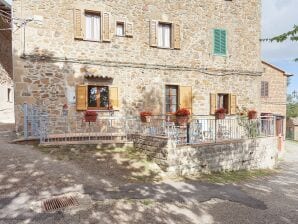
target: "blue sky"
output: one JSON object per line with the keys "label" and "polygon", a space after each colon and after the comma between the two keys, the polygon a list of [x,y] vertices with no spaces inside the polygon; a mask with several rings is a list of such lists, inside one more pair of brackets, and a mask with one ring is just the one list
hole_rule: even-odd
{"label": "blue sky", "polygon": [[[298,0],[262,0],[262,37],[271,37],[288,31],[293,28],[294,24],[298,25],[298,15],[297,11],[298,7]],[[298,92],[298,62],[294,62],[293,60],[298,57],[298,42],[292,42],[288,41],[283,43],[262,43],[262,59],[266,61],[279,67],[287,72],[296,75],[291,78],[291,84],[288,89],[289,93],[296,89]],[[10,3],[11,3],[11,0],[5,0]]]}
{"label": "blue sky", "polygon": [[[298,25],[298,15],[297,11],[298,7],[298,0],[262,0],[262,37],[270,37],[278,35],[288,31],[293,28],[294,24]],[[262,43],[262,58],[266,61],[277,66],[289,73],[296,75],[291,78],[291,84],[288,89],[288,92],[291,92],[296,89],[298,92],[298,62],[293,62],[294,58],[298,58],[298,42],[292,42],[288,41],[283,43]]]}

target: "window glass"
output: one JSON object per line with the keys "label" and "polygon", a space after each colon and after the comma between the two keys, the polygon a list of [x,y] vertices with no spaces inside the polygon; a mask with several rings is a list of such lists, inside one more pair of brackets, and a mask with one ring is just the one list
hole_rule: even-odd
{"label": "window glass", "polygon": [[91,14],[87,14],[85,15],[86,25],[86,30],[85,37],[87,40],[91,40],[98,41],[100,40],[100,17],[99,15]]}
{"label": "window glass", "polygon": [[175,113],[177,111],[178,105],[178,86],[166,86],[166,112],[169,113]]}
{"label": "window glass", "polygon": [[171,46],[171,24],[159,23],[158,30],[158,46],[161,47],[166,48],[170,48]]}
{"label": "window glass", "polygon": [[224,108],[226,111],[227,114],[229,110],[229,94],[218,94],[218,98],[217,103],[218,101],[217,105],[217,109],[222,108]]}
{"label": "window glass", "polygon": [[88,107],[94,107],[96,108],[98,106],[97,101],[98,101],[97,98],[98,94],[97,87],[93,86],[88,86]]}
{"label": "window glass", "polygon": [[100,108],[108,108],[109,104],[109,94],[108,87],[99,87],[100,101]]}
{"label": "window glass", "polygon": [[116,29],[116,35],[119,36],[124,36],[124,23],[120,22],[117,22]]}

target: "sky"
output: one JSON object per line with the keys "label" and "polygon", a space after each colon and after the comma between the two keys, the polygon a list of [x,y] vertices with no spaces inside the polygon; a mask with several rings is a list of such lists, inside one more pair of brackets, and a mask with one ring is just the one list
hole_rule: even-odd
{"label": "sky", "polygon": [[[284,33],[293,29],[294,24],[298,25],[298,15],[297,11],[298,7],[298,0],[262,0],[262,37],[272,37]],[[298,57],[298,41],[296,42],[287,41],[283,43],[262,43],[262,59],[280,68],[285,71],[294,75],[291,79],[291,83],[288,89],[289,94],[294,90],[298,91],[298,62],[294,62],[293,60]]]}
{"label": "sky", "polygon": [[[262,38],[272,37],[281,34],[290,30],[293,28],[294,24],[298,25],[298,0],[262,0]],[[262,42],[262,59],[284,70],[288,73],[295,74],[291,79],[291,83],[288,88],[288,92],[292,92],[294,90],[298,91],[298,62],[294,62],[293,60],[298,57],[298,42],[292,42],[288,41],[283,43],[272,43]],[[5,0],[10,3],[11,3],[11,0]]]}

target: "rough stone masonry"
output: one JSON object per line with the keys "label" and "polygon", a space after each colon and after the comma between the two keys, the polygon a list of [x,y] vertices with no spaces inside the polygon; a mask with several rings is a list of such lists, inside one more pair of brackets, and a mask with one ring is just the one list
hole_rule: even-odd
{"label": "rough stone masonry", "polygon": [[[68,104],[70,115],[80,114],[76,106],[76,87],[83,84],[113,86],[118,88],[119,104],[115,113],[122,115],[135,115],[144,110],[149,110],[155,113],[165,113],[165,85],[187,86],[191,87],[192,93],[191,105],[193,114],[210,115],[210,93],[229,93],[237,95],[237,106],[244,106],[258,110],[260,106],[260,76],[262,71],[260,56],[260,0],[239,0],[235,1],[215,0],[206,1],[202,0],[173,1],[163,0],[158,1],[148,0],[140,1],[128,0],[124,2],[119,0],[108,1],[82,0],[51,0],[47,1],[25,0],[14,0],[13,5],[13,16],[17,18],[43,18],[41,22],[31,22],[26,25],[26,33],[23,28],[13,33],[13,44],[15,95],[16,124],[18,131],[22,130],[21,104],[26,103],[44,105],[51,115],[61,116],[63,104]],[[160,21],[164,23],[179,25],[179,46],[166,49],[152,46],[152,21]],[[102,37],[101,41],[91,41],[78,37],[76,32],[82,32],[77,28],[79,22],[85,23],[84,19],[78,21],[75,12],[82,12],[82,19],[85,12],[99,14],[104,22]],[[227,55],[217,55],[213,53],[213,32],[215,28],[225,29],[227,36]],[[120,36],[115,35],[117,21],[125,22],[128,35]],[[92,75],[99,78],[89,78],[85,75]]]}

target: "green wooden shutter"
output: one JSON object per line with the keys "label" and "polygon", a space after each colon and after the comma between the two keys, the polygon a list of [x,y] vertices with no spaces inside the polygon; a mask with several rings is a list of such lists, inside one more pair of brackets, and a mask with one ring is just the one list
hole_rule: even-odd
{"label": "green wooden shutter", "polygon": [[216,29],[214,29],[214,54],[225,55],[226,55],[227,47],[226,38],[227,40],[226,34],[226,30]]}
{"label": "green wooden shutter", "polygon": [[216,29],[214,31],[214,54],[220,54],[221,45],[220,38],[221,34],[220,30]]}
{"label": "green wooden shutter", "polygon": [[226,55],[226,32],[225,30],[221,30],[221,34],[220,41],[221,45],[220,43],[221,47],[221,54]]}

